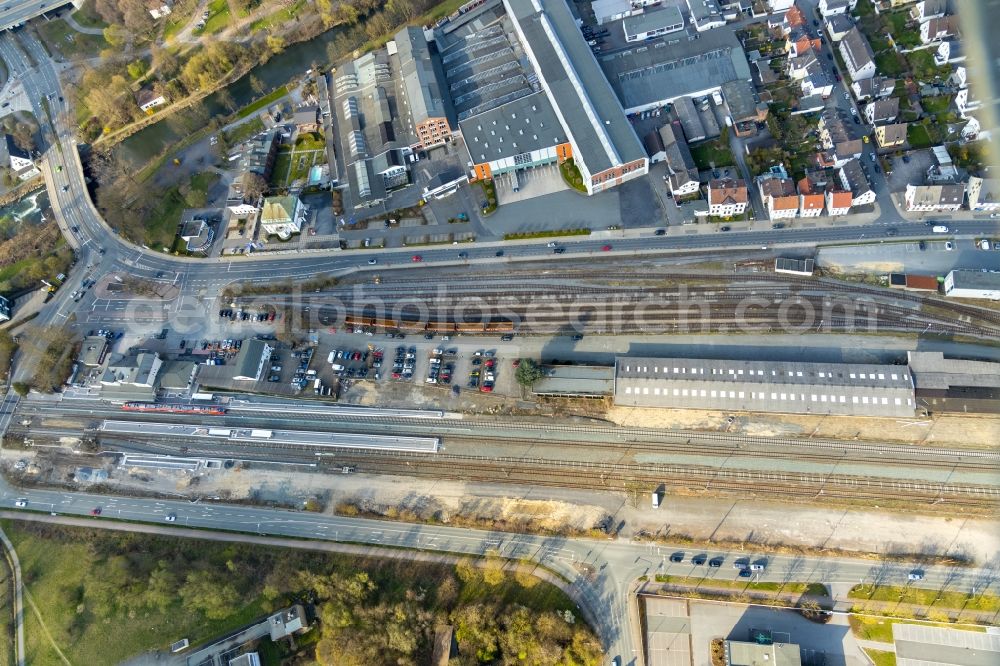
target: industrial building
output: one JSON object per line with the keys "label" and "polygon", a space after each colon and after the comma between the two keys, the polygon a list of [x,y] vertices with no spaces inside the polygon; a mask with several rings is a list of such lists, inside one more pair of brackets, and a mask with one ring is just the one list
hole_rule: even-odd
{"label": "industrial building", "polygon": [[727,641],[725,643],[725,660],[726,666],[801,666],[801,656],[799,646],[794,644],[776,643],[770,640],[758,641]]}
{"label": "industrial building", "polygon": [[1000,271],[972,270],[952,270],[946,277],[944,283],[944,292],[946,296],[962,298],[1000,300]]}
{"label": "industrial building", "polygon": [[599,56],[599,64],[627,113],[635,113],[663,106],[679,98],[705,96],[721,89],[723,84],[735,80],[752,81],[752,75],[743,48],[732,30],[712,30],[698,35],[678,34],[659,39],[642,48],[627,49]]}
{"label": "industrial building", "polygon": [[648,173],[648,161],[644,149],[582,35],[565,0],[504,0],[504,4],[519,40],[569,140],[573,158],[589,194],[605,190]]}
{"label": "industrial building", "polygon": [[531,389],[533,394],[541,396],[556,397],[587,398],[601,398],[609,396],[613,393],[614,383],[614,371],[612,367],[602,366],[558,365],[543,367],[544,377],[533,383]]}
{"label": "industrial building", "polygon": [[[894,648],[898,666],[983,666],[1000,663],[1000,635],[993,633],[905,623],[896,623],[891,626]],[[986,590],[985,582],[981,589]]]}
{"label": "industrial building", "polygon": [[1000,412],[1000,363],[986,361],[946,358],[942,352],[927,352],[909,351],[908,362],[915,385],[915,394],[919,405],[933,411],[992,413]]}
{"label": "industrial building", "polygon": [[674,358],[618,357],[615,366],[614,403],[622,406],[812,414],[849,415],[883,417],[912,417],[915,411],[914,385],[907,366],[838,363],[784,362]]}
{"label": "industrial building", "polygon": [[265,341],[257,339],[252,339],[244,342],[237,355],[232,379],[240,381],[259,381],[269,361],[274,348]]}
{"label": "industrial building", "polygon": [[806,276],[813,276],[815,268],[815,263],[813,258],[800,259],[784,258],[780,257],[775,259],[775,273],[782,273]]}
{"label": "industrial building", "polygon": [[441,68],[421,28],[410,27],[400,30],[385,48],[365,54],[341,65],[333,74],[332,94],[347,181],[350,188],[354,208],[369,207],[386,200],[392,191],[409,184],[409,175],[406,158],[416,149],[438,145],[450,139],[453,113],[445,93]]}
{"label": "industrial building", "polygon": [[623,31],[627,42],[638,42],[679,31],[684,29],[684,21],[683,16],[678,8],[673,6],[660,6],[625,18],[622,22]]}

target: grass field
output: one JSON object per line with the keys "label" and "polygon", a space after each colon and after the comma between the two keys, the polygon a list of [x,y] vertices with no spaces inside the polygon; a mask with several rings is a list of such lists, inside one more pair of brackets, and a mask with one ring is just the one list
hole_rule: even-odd
{"label": "grass field", "polygon": [[287,87],[281,86],[267,95],[244,107],[237,112],[237,118],[244,118],[264,108],[270,104],[283,97],[287,94]]}
{"label": "grass field", "polygon": [[261,30],[284,24],[294,19],[306,4],[305,0],[297,0],[293,5],[286,7],[255,21],[251,23],[250,28],[251,32],[255,33]]}
{"label": "grass field", "polygon": [[214,34],[221,31],[228,25],[230,18],[230,9],[227,0],[211,0],[208,5],[209,18],[207,19],[203,28],[194,31],[194,34]]}
{"label": "grass field", "polygon": [[920,104],[924,111],[931,115],[935,115],[948,111],[954,96],[950,95],[941,95],[936,97],[925,97],[920,99]]}
{"label": "grass field", "polygon": [[715,167],[720,167],[733,166],[735,163],[729,146],[717,140],[712,140],[691,148],[692,157],[699,169],[707,169]]}
{"label": "grass field", "polygon": [[856,585],[849,593],[849,599],[899,602],[939,608],[961,609],[976,611],[996,612],[1000,611],[1000,596],[989,594],[978,595],[974,597],[966,592],[952,591],[943,591],[910,587],[884,586],[876,587],[873,593],[869,587],[862,589]]}
{"label": "grass field", "polygon": [[922,149],[931,147],[936,143],[929,133],[925,126],[916,123],[912,123],[907,126],[907,140],[911,148],[916,149]]}
{"label": "grass field", "polygon": [[704,583],[706,589],[715,588],[722,588],[742,591],[751,590],[782,592],[794,594],[806,594],[823,596],[827,594],[826,589],[822,584],[814,583],[803,583],[791,582],[787,583],[773,582],[761,582],[717,580],[706,581],[702,578],[673,576],[659,574],[655,576],[657,582],[681,585],[697,586]]}
{"label": "grass field", "polygon": [[104,49],[108,48],[109,44],[104,40],[103,36],[80,33],[74,30],[63,20],[39,22],[38,27],[50,51],[54,49],[67,58],[88,57],[97,55]]}
{"label": "grass field", "polygon": [[[300,570],[319,575],[346,576],[364,570],[378,586],[380,597],[402,598],[410,589],[433,590],[446,579],[454,580],[454,567],[401,561],[361,559],[332,554],[134,534],[119,534],[86,529],[40,526],[4,520],[3,525],[18,552],[28,592],[42,618],[38,618],[26,599],[27,662],[33,666],[63,663],[52,643],[74,664],[112,664],[153,649],[165,649],[172,641],[186,637],[194,644],[219,636],[287,604],[292,591],[272,593],[268,602],[264,590],[294,578]],[[457,603],[517,603],[539,611],[563,611],[576,607],[558,588],[521,575],[506,577],[492,586],[481,577],[461,582],[456,592]],[[156,586],[147,572],[165,566],[174,571],[181,581],[193,570],[208,573],[216,580],[238,586],[239,600],[223,607],[224,618],[206,619],[200,611],[185,607],[180,594],[167,585],[160,604],[148,603],[148,586]],[[308,634],[297,642],[308,644],[317,638]]]}
{"label": "grass field", "polygon": [[259,117],[249,120],[237,126],[231,130],[225,133],[225,138],[228,144],[231,146],[243,141],[265,129],[263,122]]}
{"label": "grass field", "polygon": [[[853,634],[861,639],[887,643],[892,643],[892,625],[904,621],[890,618],[870,616],[864,616],[852,614],[848,617]],[[942,623],[921,622],[920,625],[953,628],[959,628],[963,630],[985,631],[985,627],[980,627],[973,625],[957,625]]]}
{"label": "grass field", "polygon": [[894,651],[886,651],[863,648],[865,652],[873,662],[875,666],[896,666],[896,656]]}
{"label": "grass field", "polygon": [[94,13],[91,6],[75,11],[72,15],[74,20],[83,27],[104,29],[108,25],[99,16]]}

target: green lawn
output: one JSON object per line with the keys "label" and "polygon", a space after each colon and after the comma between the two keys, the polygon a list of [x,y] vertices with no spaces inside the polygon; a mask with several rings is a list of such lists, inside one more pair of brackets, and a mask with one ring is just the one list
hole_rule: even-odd
{"label": "green lawn", "polygon": [[104,29],[108,24],[101,19],[93,10],[93,1],[90,0],[87,4],[72,14],[74,20],[83,27]]}
{"label": "green lawn", "polygon": [[205,23],[205,27],[199,30],[194,30],[195,34],[214,34],[221,31],[228,25],[230,18],[230,10],[227,0],[211,0],[207,8],[209,12],[209,17]]}
{"label": "green lawn", "polygon": [[50,51],[55,50],[68,58],[87,57],[96,56],[104,49],[109,48],[108,44],[101,35],[91,35],[75,31],[63,20],[50,21],[38,23],[38,28],[44,38],[46,45]]}
{"label": "green lawn", "polygon": [[943,79],[950,75],[951,70],[950,67],[939,67],[935,64],[931,48],[912,52],[907,54],[906,58],[910,69],[915,79],[920,82],[930,82],[936,79]]}
{"label": "green lawn", "polygon": [[869,648],[863,648],[865,652],[873,662],[875,666],[896,666],[896,657],[895,652],[891,651],[874,650]]}
{"label": "green lawn", "polygon": [[292,162],[292,153],[288,151],[282,151],[277,154],[272,171],[270,182],[271,186],[277,188],[284,187],[288,180],[288,176]]}
{"label": "green lawn", "polygon": [[985,632],[986,628],[973,625],[961,625],[927,622],[914,623],[886,617],[866,616],[853,614],[848,617],[853,634],[861,639],[887,643],[893,643],[892,630],[892,625],[896,623],[906,623],[919,624],[923,626],[933,626]]}
{"label": "green lawn", "polygon": [[250,27],[251,33],[255,33],[261,30],[276,26],[282,25],[294,19],[306,4],[305,0],[297,0],[294,5],[286,7],[253,22]]}
{"label": "green lawn", "polygon": [[905,64],[899,54],[892,50],[887,50],[876,54],[875,61],[879,74],[889,77],[899,77],[906,69]]}
{"label": "green lawn", "polygon": [[862,588],[856,585],[848,595],[850,599],[899,602],[939,608],[962,609],[971,611],[1000,612],[1000,596],[992,594],[984,594],[973,597],[966,592],[952,591],[943,591],[911,587],[885,586],[876,587],[873,594],[870,587]]}
{"label": "green lawn", "polygon": [[287,86],[281,86],[267,95],[244,107],[237,112],[237,118],[244,118],[264,108],[270,104],[283,97],[287,94]]}
{"label": "green lawn", "polygon": [[295,141],[295,151],[314,150],[325,150],[326,145],[323,135],[317,132],[300,134]]}
{"label": "green lawn", "polygon": [[224,133],[226,142],[231,146],[243,141],[265,129],[263,122],[258,116],[245,122]]}
{"label": "green lawn", "polygon": [[694,160],[699,169],[707,169],[719,167],[733,166],[735,164],[732,153],[728,145],[722,143],[718,140],[713,140],[698,145],[691,148],[691,153]]}
{"label": "green lawn", "polygon": [[582,176],[578,167],[575,166],[575,161],[571,158],[559,164],[560,171],[564,181],[573,188],[583,193],[587,192],[586,184],[583,183]]}
{"label": "green lawn", "polygon": [[144,223],[144,244],[153,249],[159,251],[173,246],[182,211],[187,207],[187,203],[181,195],[177,187],[168,190],[162,195],[158,206]]}
{"label": "green lawn", "polygon": [[912,149],[922,149],[931,147],[937,143],[930,135],[928,129],[924,126],[917,123],[912,123],[907,126],[907,140]]}
{"label": "green lawn", "polygon": [[784,592],[794,594],[807,594],[819,596],[827,596],[826,588],[822,584],[790,582],[786,583],[774,582],[762,582],[718,580],[707,580],[697,577],[687,577],[658,574],[654,577],[657,582],[696,587],[704,584],[705,589],[716,588],[722,588],[742,591],[747,590],[753,590],[777,592]]}
{"label": "green lawn", "polygon": [[927,97],[921,98],[920,102],[921,106],[926,113],[930,115],[936,115],[948,111],[954,96],[952,95],[941,95],[934,97]]}

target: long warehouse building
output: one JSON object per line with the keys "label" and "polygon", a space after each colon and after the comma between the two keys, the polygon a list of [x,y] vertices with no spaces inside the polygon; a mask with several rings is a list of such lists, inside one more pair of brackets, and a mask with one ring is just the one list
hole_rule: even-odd
{"label": "long warehouse building", "polygon": [[748,411],[779,413],[847,415],[885,417],[913,417],[916,409],[913,379],[907,366],[865,364],[728,360],[679,358],[621,357],[615,360],[614,403],[622,406]]}

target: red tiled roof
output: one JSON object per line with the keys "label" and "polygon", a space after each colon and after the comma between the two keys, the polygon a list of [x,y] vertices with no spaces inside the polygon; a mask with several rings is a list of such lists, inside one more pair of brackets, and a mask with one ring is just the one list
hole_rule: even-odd
{"label": "red tiled roof", "polygon": [[795,27],[801,26],[806,24],[806,19],[801,9],[799,8],[797,2],[786,12],[785,19],[790,26]]}
{"label": "red tiled roof", "polygon": [[835,209],[850,208],[852,203],[853,197],[852,193],[847,191],[835,191],[831,193],[831,201],[830,208]]}
{"label": "red tiled roof", "polygon": [[809,210],[822,209],[824,205],[824,198],[822,194],[803,194],[802,197],[801,206],[803,210]]}
{"label": "red tiled roof", "polygon": [[781,197],[773,197],[773,201],[772,210],[797,210],[799,206],[798,196],[783,196]]}

